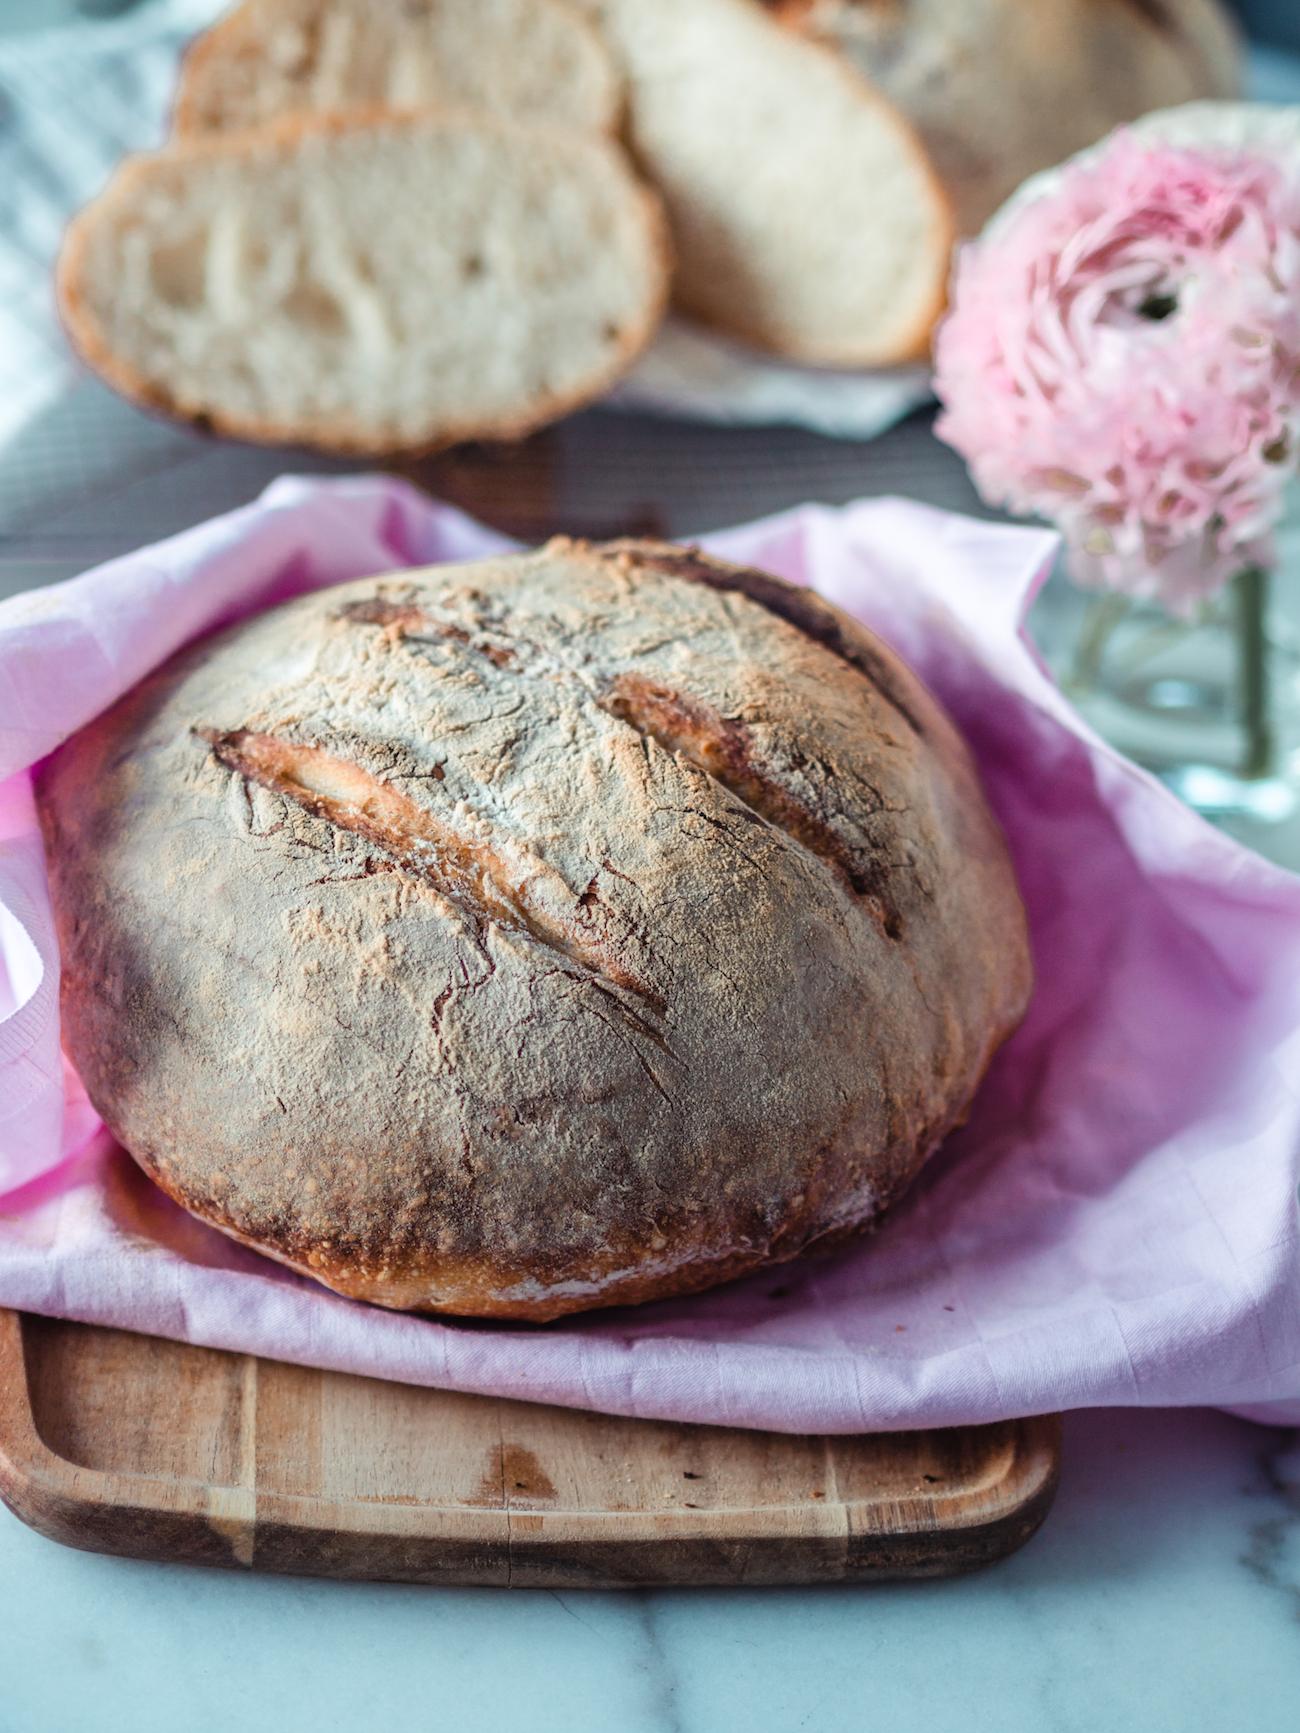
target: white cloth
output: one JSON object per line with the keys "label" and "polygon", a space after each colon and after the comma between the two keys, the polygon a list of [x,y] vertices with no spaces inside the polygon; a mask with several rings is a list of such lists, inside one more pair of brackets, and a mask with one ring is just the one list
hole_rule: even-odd
{"label": "white cloth", "polygon": [[70,215],[99,190],[117,159],[129,150],[150,147],[160,142],[179,56],[187,37],[220,10],[217,0],[162,0],[119,19],[63,25],[0,42],[0,446],[72,381],[76,366],[58,322],[51,271],[64,227]]}

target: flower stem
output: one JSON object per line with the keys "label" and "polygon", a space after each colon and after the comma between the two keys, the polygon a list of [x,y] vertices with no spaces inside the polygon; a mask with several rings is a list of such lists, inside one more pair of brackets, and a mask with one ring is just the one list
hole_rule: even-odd
{"label": "flower stem", "polygon": [[1238,621],[1239,701],[1245,741],[1240,774],[1247,779],[1263,779],[1273,774],[1275,746],[1271,715],[1267,630],[1267,608],[1269,575],[1262,567],[1252,566],[1240,571],[1235,584]]}

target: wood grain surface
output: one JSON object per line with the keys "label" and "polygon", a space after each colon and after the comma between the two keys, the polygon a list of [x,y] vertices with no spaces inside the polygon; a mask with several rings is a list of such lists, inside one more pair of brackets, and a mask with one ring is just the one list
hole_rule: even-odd
{"label": "wood grain surface", "polygon": [[1058,1478],[1059,1424],[1055,1417],[933,1432],[809,1438],[634,1420],[430,1390],[302,1368],[125,1333],[0,1311],[0,1494],[15,1513],[47,1536],[73,1546],[134,1557],[337,1577],[523,1587],[794,1583],[950,1574],[994,1561],[1026,1541],[1046,1516]]}

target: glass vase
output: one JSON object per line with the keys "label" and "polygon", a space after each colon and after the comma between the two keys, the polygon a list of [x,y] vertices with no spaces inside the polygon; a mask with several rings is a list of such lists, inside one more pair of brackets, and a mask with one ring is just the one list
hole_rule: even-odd
{"label": "glass vase", "polygon": [[1056,606],[1051,660],[1065,690],[1097,731],[1131,758],[1149,768],[1190,805],[1264,853],[1300,865],[1300,621],[1293,606],[1295,587],[1285,575],[1251,566],[1190,618],[1173,617],[1156,604],[1111,593],[1078,595]]}

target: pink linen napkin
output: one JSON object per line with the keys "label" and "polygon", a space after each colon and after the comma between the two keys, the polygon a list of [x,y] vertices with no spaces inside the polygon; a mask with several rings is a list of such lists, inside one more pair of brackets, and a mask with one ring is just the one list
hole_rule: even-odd
{"label": "pink linen napkin", "polygon": [[1047,677],[1020,628],[1054,544],[1042,533],[993,527],[894,500],[803,510],[707,538],[709,547],[810,584],[878,629],[911,661],[966,730],[1011,843],[1031,920],[1039,981],[1028,1020],[996,1062],[969,1120],[878,1234],[829,1260],[790,1265],[704,1295],[530,1329],[393,1315],[333,1296],[193,1221],[162,1196],[105,1134],[57,1050],[57,959],[26,769],[194,633],[295,592],[372,572],[503,548],[501,538],[392,480],[363,478],[339,482],[281,481],[250,506],[66,584],[0,604],[0,1304],[405,1381],[657,1417],[812,1433],[939,1425],[1087,1405],[1212,1403],[1275,1424],[1300,1422],[1300,882],[1216,833],[1089,733]]}

